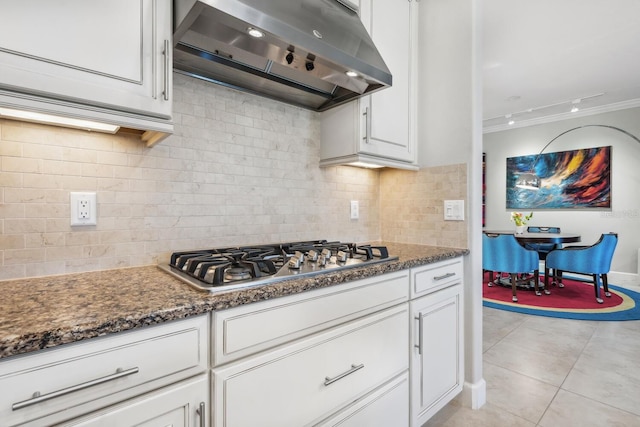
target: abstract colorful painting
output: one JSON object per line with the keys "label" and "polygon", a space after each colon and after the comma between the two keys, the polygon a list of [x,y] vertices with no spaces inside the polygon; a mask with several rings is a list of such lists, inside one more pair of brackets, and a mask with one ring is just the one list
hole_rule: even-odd
{"label": "abstract colorful painting", "polygon": [[[531,155],[507,158],[507,164],[506,203],[507,209],[564,209],[587,208],[611,208],[611,146],[550,153],[544,153],[540,155]],[[517,188],[514,184],[521,173],[534,172],[541,179],[540,190],[532,190]]]}

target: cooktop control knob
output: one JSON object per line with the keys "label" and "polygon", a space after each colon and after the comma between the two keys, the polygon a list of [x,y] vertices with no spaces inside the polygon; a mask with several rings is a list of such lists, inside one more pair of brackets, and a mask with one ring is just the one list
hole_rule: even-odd
{"label": "cooktop control knob", "polygon": [[319,256],[318,252],[314,250],[310,250],[307,254],[307,257],[310,261],[314,262],[318,261]]}
{"label": "cooktop control knob", "polygon": [[339,262],[343,262],[343,263],[347,261],[348,254],[346,252],[342,251],[338,251],[336,257],[337,261]]}
{"label": "cooktop control knob", "polygon": [[302,264],[302,260],[296,256],[294,256],[290,258],[288,262],[288,267],[291,269],[300,269]]}
{"label": "cooktop control knob", "polygon": [[298,258],[300,261],[300,263],[304,263],[304,260],[305,256],[302,252],[298,251],[295,251],[294,258]]}
{"label": "cooktop control knob", "polygon": [[324,248],[321,253],[321,256],[328,260],[331,256],[331,251],[328,249]]}
{"label": "cooktop control knob", "polygon": [[322,267],[326,265],[327,261],[327,258],[323,257],[325,256],[320,256],[317,261],[317,265]]}

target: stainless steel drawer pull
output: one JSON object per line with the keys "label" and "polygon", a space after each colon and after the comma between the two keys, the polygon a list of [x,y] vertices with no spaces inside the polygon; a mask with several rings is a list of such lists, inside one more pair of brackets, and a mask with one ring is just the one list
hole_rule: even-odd
{"label": "stainless steel drawer pull", "polygon": [[196,413],[198,414],[199,418],[199,423],[200,427],[206,427],[206,420],[205,407],[205,403],[201,402],[198,409],[196,409]]}
{"label": "stainless steel drawer pull", "polygon": [[169,40],[165,39],[164,42],[164,49],[163,53],[164,57],[164,75],[163,94],[164,100],[167,101],[169,100],[169,73],[171,72],[170,55],[170,44]]}
{"label": "stainless steel drawer pull", "polygon": [[353,373],[363,368],[364,368],[364,364],[360,364],[358,365],[352,364],[350,369],[339,375],[333,378],[327,377],[325,377],[324,385],[327,386]]}
{"label": "stainless steel drawer pull", "polygon": [[415,346],[414,347],[418,349],[418,354],[422,355],[423,341],[423,318],[422,313],[418,313],[420,314],[414,319],[418,321],[418,343],[413,345]]}
{"label": "stainless steel drawer pull", "polygon": [[130,369],[124,370],[118,368],[114,374],[109,375],[76,385],[56,391],[42,395],[36,391],[31,399],[30,399],[15,403],[12,406],[12,410],[17,410],[61,396],[97,385],[137,373],[139,370],[138,366]]}
{"label": "stainless steel drawer pull", "polygon": [[364,112],[363,114],[365,121],[365,125],[364,136],[361,138],[365,141],[364,142],[368,144],[369,142],[370,135],[371,125],[369,114],[369,107],[366,107]]}
{"label": "stainless steel drawer pull", "polygon": [[433,280],[437,281],[442,280],[447,278],[452,277],[456,275],[456,273],[450,272],[440,276],[435,276],[434,275]]}

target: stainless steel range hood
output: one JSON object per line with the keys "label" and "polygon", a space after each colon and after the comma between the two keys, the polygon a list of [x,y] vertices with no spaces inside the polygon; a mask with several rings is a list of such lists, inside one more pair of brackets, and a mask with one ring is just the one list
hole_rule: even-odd
{"label": "stainless steel range hood", "polygon": [[[356,11],[339,0],[174,0],[174,69],[181,73],[317,111],[323,111],[372,92],[391,86],[391,74],[360,20]],[[248,32],[257,30],[263,37],[252,37]]]}

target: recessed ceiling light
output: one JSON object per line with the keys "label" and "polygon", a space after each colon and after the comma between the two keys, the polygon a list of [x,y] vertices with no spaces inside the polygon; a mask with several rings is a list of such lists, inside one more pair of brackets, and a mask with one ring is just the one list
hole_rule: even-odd
{"label": "recessed ceiling light", "polygon": [[264,33],[256,28],[250,27],[247,29],[248,34],[256,38],[260,38],[264,36]]}
{"label": "recessed ceiling light", "polygon": [[347,71],[345,74],[350,77],[357,77],[358,75],[358,73],[354,71],[350,70],[351,71]]}

